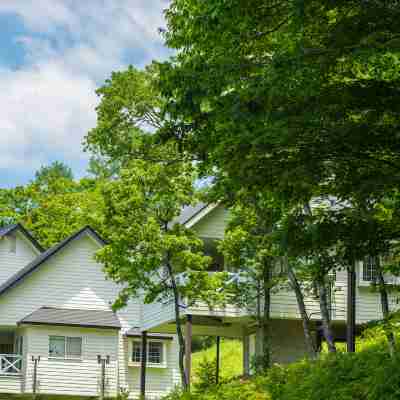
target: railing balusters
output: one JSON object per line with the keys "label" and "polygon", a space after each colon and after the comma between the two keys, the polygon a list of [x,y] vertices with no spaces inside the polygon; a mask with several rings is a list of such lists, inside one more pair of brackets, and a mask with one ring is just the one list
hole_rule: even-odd
{"label": "railing balusters", "polygon": [[20,355],[8,354],[0,354],[0,375],[16,375],[21,374],[22,366],[22,356]]}

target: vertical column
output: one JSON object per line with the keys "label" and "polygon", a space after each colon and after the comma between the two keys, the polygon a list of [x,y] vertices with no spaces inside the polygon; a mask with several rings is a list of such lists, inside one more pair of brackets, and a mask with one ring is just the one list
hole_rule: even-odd
{"label": "vertical column", "polygon": [[186,377],[188,388],[189,390],[190,388],[191,374],[191,363],[192,341],[192,315],[187,315],[186,327],[185,332],[185,352],[186,350],[185,359],[185,367]]}
{"label": "vertical column", "polygon": [[356,284],[355,261],[348,269],[347,272],[347,352],[355,352],[355,336],[356,314],[356,299],[355,301],[356,293]]}
{"label": "vertical column", "polygon": [[243,374],[245,375],[249,375],[250,373],[250,339],[249,335],[244,334],[242,339],[243,343]]}
{"label": "vertical column", "polygon": [[216,378],[216,384],[220,383],[219,382],[219,378],[220,362],[220,336],[217,336],[216,341],[216,375],[215,380]]}
{"label": "vertical column", "polygon": [[140,393],[141,399],[145,399],[146,387],[146,375],[147,353],[147,333],[145,330],[143,333],[142,331],[141,352],[141,361],[140,382]]}

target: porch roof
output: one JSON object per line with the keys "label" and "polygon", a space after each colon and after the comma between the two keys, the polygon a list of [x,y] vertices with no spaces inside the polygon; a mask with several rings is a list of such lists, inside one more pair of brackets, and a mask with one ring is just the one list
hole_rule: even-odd
{"label": "porch roof", "polygon": [[[173,340],[174,337],[171,335],[164,334],[160,333],[148,332],[147,335],[148,338],[152,339],[152,338],[156,339],[165,340]],[[136,338],[142,337],[142,333],[139,328],[133,328],[128,331],[127,331],[125,335],[128,337],[138,337]]]}
{"label": "porch roof", "polygon": [[26,316],[18,324],[46,325],[61,326],[83,327],[90,328],[115,329],[121,329],[120,321],[114,312],[105,310],[93,310],[71,309],[67,309],[47,307],[43,307]]}

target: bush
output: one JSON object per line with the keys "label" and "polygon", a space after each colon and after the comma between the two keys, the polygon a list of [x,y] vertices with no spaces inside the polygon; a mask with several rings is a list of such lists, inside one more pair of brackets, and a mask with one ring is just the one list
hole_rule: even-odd
{"label": "bush", "polygon": [[[286,366],[275,365],[263,376],[254,377],[250,380],[234,378],[219,385],[212,384],[215,374],[213,367],[207,362],[203,363],[201,375],[203,384],[194,390],[192,394],[184,394],[176,392],[166,399],[171,400],[396,400],[400,399],[400,346],[397,350],[397,354],[393,358],[389,356],[384,328],[378,324],[373,328],[367,330],[357,344],[358,353],[321,354],[319,359],[315,361],[305,359]],[[400,343],[400,334],[396,333],[397,343]]]}

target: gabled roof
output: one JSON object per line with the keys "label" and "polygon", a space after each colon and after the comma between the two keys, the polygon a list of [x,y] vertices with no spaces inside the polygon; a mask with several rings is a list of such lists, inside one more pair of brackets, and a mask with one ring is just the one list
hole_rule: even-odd
{"label": "gabled roof", "polygon": [[179,223],[185,225],[189,228],[196,224],[199,221],[218,206],[218,204],[209,204],[200,202],[193,206],[187,206],[182,209],[181,213],[171,224]]}
{"label": "gabled roof", "polygon": [[41,253],[44,252],[44,249],[38,242],[31,234],[28,230],[25,229],[22,225],[18,223],[18,224],[9,225],[2,228],[0,228],[0,238],[6,236],[15,232],[18,231],[26,237],[31,243],[35,248],[35,249]]}
{"label": "gabled roof", "polygon": [[51,257],[56,254],[67,245],[71,242],[82,237],[87,234],[91,236],[103,246],[105,242],[91,227],[87,226],[70,236],[58,244],[49,249],[41,254],[37,257],[30,263],[16,273],[0,286],[0,295],[4,294],[7,291],[18,284],[22,280],[33,272],[43,264],[47,260]]}
{"label": "gabled roof", "polygon": [[110,310],[92,310],[70,309],[47,307],[42,307],[27,316],[20,321],[19,324],[41,325],[64,326],[110,329],[121,329],[120,321],[119,320],[115,313]]}

